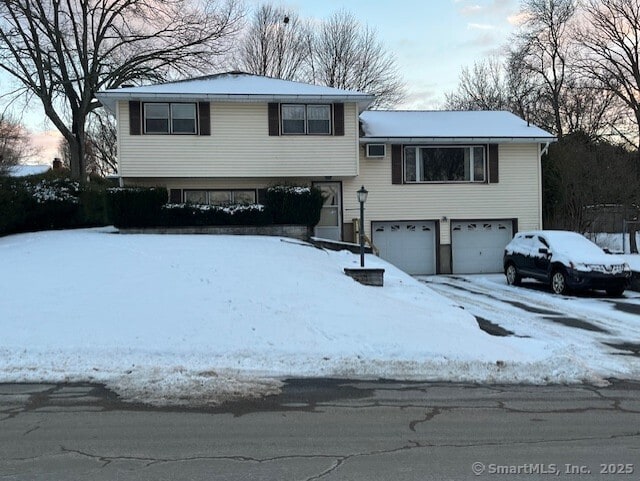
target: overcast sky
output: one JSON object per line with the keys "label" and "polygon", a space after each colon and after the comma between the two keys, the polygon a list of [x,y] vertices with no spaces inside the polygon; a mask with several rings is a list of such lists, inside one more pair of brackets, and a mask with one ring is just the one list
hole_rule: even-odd
{"label": "overcast sky", "polygon": [[[492,54],[501,54],[518,19],[519,0],[287,0],[272,3],[284,6],[298,12],[304,17],[324,18],[341,9],[349,10],[363,23],[376,28],[380,39],[396,57],[400,71],[407,85],[407,99],[397,108],[416,109],[441,109],[445,93],[455,89],[461,68],[472,65],[474,61]],[[249,4],[262,4],[263,0],[249,0]]]}
{"label": "overcast sky", "polygon": [[[283,0],[270,2],[295,11],[305,18],[323,19],[342,9],[352,12],[359,21],[375,28],[380,39],[396,57],[399,69],[406,84],[407,96],[404,102],[396,107],[402,109],[437,109],[442,107],[445,92],[455,90],[461,68],[491,54],[499,54],[503,52],[518,18],[519,0]],[[34,133],[36,142],[42,142],[44,161],[53,156],[51,146],[57,142],[57,135],[51,133],[52,126],[48,124],[34,100],[34,106],[23,116],[23,120]],[[6,93],[9,88],[6,76],[0,74],[0,93]],[[250,6],[261,4],[265,0],[244,0]]]}

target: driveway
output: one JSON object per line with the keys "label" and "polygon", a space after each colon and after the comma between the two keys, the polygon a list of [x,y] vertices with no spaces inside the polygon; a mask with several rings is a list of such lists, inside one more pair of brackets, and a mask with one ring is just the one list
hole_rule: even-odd
{"label": "driveway", "polygon": [[551,293],[548,287],[535,281],[524,281],[521,287],[508,286],[503,274],[485,275],[421,276],[417,278],[437,292],[453,300],[475,316],[480,327],[488,333],[497,336],[513,336],[533,338],[553,344],[574,344],[578,347],[595,349],[608,355],[629,356],[630,368],[637,369],[640,364],[640,293],[627,290],[621,298],[610,298],[603,292],[590,292],[567,296],[559,296]]}

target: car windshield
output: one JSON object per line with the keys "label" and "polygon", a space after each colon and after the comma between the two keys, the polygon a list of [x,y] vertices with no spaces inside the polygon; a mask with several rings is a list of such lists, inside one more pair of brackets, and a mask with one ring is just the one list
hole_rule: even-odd
{"label": "car windshield", "polygon": [[605,252],[595,244],[583,236],[579,234],[571,232],[555,231],[550,232],[545,232],[545,237],[548,242],[550,247],[554,252],[564,254],[570,257],[578,257],[582,258],[589,257],[601,257]]}

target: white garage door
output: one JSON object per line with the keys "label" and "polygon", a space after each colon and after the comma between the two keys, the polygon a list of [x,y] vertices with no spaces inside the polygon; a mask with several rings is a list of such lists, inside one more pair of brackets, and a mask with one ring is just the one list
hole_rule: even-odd
{"label": "white garage door", "polygon": [[380,257],[384,259],[410,274],[416,274],[427,275],[436,273],[436,234],[435,221],[419,221],[409,222],[403,221],[401,222],[372,222],[373,236],[372,242],[380,251]]}
{"label": "white garage door", "polygon": [[513,228],[511,220],[499,221],[480,221],[452,222],[452,273],[493,273],[502,272],[503,253],[505,247],[512,238]]}

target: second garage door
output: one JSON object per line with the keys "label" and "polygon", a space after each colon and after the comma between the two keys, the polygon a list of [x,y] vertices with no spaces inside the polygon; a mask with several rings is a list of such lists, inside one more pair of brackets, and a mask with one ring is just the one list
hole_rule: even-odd
{"label": "second garage door", "polygon": [[436,274],[436,227],[433,221],[401,221],[397,222],[372,222],[373,237],[372,242],[379,249],[381,257],[409,274],[420,275]]}
{"label": "second garage door", "polygon": [[511,239],[513,234],[513,224],[512,220],[498,221],[487,221],[452,222],[451,228],[452,240],[452,270],[454,274],[473,273],[493,273],[502,272],[502,267],[504,249]]}

